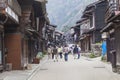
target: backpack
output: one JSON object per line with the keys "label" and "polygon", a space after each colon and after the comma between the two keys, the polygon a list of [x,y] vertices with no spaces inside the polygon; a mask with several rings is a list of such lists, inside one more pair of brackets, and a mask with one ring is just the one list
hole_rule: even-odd
{"label": "backpack", "polygon": [[73,53],[78,53],[78,48],[76,46],[73,50]]}

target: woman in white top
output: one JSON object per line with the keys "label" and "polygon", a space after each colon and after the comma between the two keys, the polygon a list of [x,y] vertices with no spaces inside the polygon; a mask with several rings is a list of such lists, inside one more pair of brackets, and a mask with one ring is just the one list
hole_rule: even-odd
{"label": "woman in white top", "polygon": [[63,49],[64,57],[65,61],[68,61],[68,55],[69,49],[67,45],[65,45],[65,47]]}

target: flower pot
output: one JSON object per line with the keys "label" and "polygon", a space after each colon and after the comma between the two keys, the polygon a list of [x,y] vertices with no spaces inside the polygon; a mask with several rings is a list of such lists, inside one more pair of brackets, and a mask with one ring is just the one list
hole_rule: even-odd
{"label": "flower pot", "polygon": [[33,61],[34,64],[39,64],[40,63],[40,59],[36,58],[34,58]]}

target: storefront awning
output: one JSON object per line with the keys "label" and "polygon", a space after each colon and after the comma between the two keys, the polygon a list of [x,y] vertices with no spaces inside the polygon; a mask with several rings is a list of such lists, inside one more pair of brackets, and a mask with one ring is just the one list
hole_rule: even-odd
{"label": "storefront awning", "polygon": [[83,21],[87,20],[87,18],[82,18],[76,22],[76,24],[81,23],[81,25]]}
{"label": "storefront awning", "polygon": [[109,24],[105,26],[100,32],[105,32],[113,28],[114,24],[113,22],[109,22],[111,23],[107,23]]}
{"label": "storefront awning", "polygon": [[97,30],[93,28],[94,29],[87,30],[84,32],[82,33],[85,34],[90,34],[95,31]]}
{"label": "storefront awning", "polygon": [[81,23],[79,23],[77,24],[70,28],[72,28],[80,29],[80,27]]}

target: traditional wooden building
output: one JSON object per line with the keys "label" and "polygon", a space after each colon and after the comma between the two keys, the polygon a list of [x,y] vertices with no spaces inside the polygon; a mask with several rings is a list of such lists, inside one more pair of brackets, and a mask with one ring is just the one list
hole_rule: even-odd
{"label": "traditional wooden building", "polygon": [[82,24],[76,23],[76,25],[72,27],[71,26],[71,31],[73,29],[74,30],[71,35],[72,38],[73,36],[73,41],[75,44],[79,44],[80,34],[80,25]]}
{"label": "traditional wooden building", "polygon": [[4,58],[5,60],[4,55],[4,51],[3,46],[4,48],[4,41],[3,43],[4,37],[4,29],[2,28],[4,28],[1,22],[0,24],[0,71],[3,71],[3,69],[5,65],[5,61]]}
{"label": "traditional wooden building", "polygon": [[49,25],[50,24],[49,20],[47,16],[46,7],[47,0],[35,0],[34,5],[35,9],[34,7],[36,13],[35,14],[36,20],[35,18],[36,23],[35,21],[36,26],[36,30],[39,34],[39,40],[37,41],[40,41],[36,44],[38,44],[38,51],[40,51],[45,52],[46,50],[47,40],[45,39],[43,33],[44,35],[44,31],[48,24]]}
{"label": "traditional wooden building", "polygon": [[57,26],[57,25],[56,25],[51,24],[47,25],[45,32],[45,37],[48,43],[48,45],[53,45],[51,46],[55,45],[55,30]]}
{"label": "traditional wooden building", "polygon": [[[37,53],[41,50],[42,36],[42,29],[46,23],[48,23],[47,19],[46,10],[46,5],[45,5],[47,1],[45,0],[44,1],[40,0],[4,0],[0,1],[0,20],[3,20],[4,22],[5,23],[1,25],[4,26],[4,39],[1,39],[5,42],[3,42],[4,46],[1,48],[0,49],[4,48],[2,52],[3,59],[2,61],[6,64],[10,64],[12,65],[12,69],[16,70],[20,69],[24,69],[27,65],[28,63],[32,63],[33,58],[35,57]],[[1,26],[0,31],[2,28]]]}
{"label": "traditional wooden building", "polygon": [[[0,41],[2,41],[1,45],[2,43],[1,48],[1,54],[2,60],[1,61],[2,63],[0,65],[3,64],[4,70],[6,68],[7,58],[8,58],[7,54],[8,50],[5,46],[6,45],[4,39],[5,41],[5,33],[6,29],[5,31],[6,27],[6,26],[10,25],[8,26],[17,26],[19,23],[19,18],[17,17],[21,16],[21,9],[19,3],[18,4],[17,0],[16,1],[10,0],[0,0],[0,21],[1,29],[4,29],[0,31],[4,31],[3,34],[3,38],[1,35],[1,40]],[[13,31],[14,33],[14,30]],[[14,61],[14,58],[13,59]]]}
{"label": "traditional wooden building", "polygon": [[119,9],[120,5],[120,0],[107,0],[108,2],[108,6],[105,17],[105,21],[107,24],[101,31],[103,34],[103,36],[106,36],[107,46],[107,60],[111,62],[112,64],[113,71],[117,72],[118,71],[119,73],[119,69],[117,68],[117,64],[119,67],[120,63],[120,36],[119,38],[120,34],[120,25],[119,27],[120,23],[120,7]]}
{"label": "traditional wooden building", "polygon": [[81,51],[86,52],[90,51],[91,50],[90,37],[89,32],[88,34],[90,26],[90,21],[88,19],[82,18],[84,19],[78,20],[80,21],[76,23],[80,23],[80,41]]}
{"label": "traditional wooden building", "polygon": [[4,41],[3,43],[4,37],[4,26],[3,25],[5,21],[6,23],[6,19],[3,19],[1,15],[2,15],[2,10],[3,12],[4,7],[6,7],[5,3],[4,5],[1,5],[5,2],[2,0],[0,2],[0,71],[4,71],[3,70],[5,66],[5,61],[4,54],[5,56],[4,51]]}
{"label": "traditional wooden building", "polygon": [[97,43],[99,43],[102,39],[101,40],[101,35],[100,31],[105,25],[105,23],[104,18],[107,5],[107,1],[105,0],[100,0],[98,1],[88,5],[85,9],[81,18],[81,20],[80,20],[76,23],[80,23],[81,24],[80,29],[81,30],[80,33],[81,33],[80,36],[81,46],[82,44],[81,48],[82,46],[82,51],[86,51],[87,52],[91,51],[91,45]]}
{"label": "traditional wooden building", "polygon": [[63,32],[56,30],[55,31],[55,44],[58,46],[62,46],[63,44]]}

